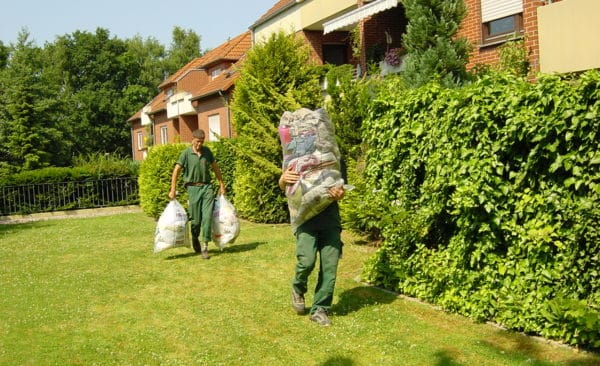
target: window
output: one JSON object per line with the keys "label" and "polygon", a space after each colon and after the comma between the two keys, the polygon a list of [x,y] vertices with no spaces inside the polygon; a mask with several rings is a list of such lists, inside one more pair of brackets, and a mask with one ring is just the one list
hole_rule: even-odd
{"label": "window", "polygon": [[211,73],[211,78],[214,79],[220,75],[222,73],[223,69],[220,67],[217,68],[212,70]]}
{"label": "window", "polygon": [[161,144],[167,144],[168,142],[168,130],[167,126],[162,126],[160,130],[161,142]]}
{"label": "window", "polygon": [[139,150],[143,149],[144,145],[143,133],[142,132],[138,132],[137,135],[137,146],[138,150]]}
{"label": "window", "polygon": [[322,45],[323,58],[323,62],[335,65],[342,65],[347,63],[347,49],[346,45],[337,45],[332,44],[328,45]]}
{"label": "window", "polygon": [[494,43],[505,40],[512,35],[523,33],[523,0],[482,0],[481,4],[482,16],[482,43],[487,44]]}
{"label": "window", "polygon": [[209,131],[209,141],[217,141],[219,136],[221,135],[220,116],[219,114],[215,114],[208,117]]}
{"label": "window", "polygon": [[522,33],[523,29],[522,14],[520,13],[514,15],[494,20],[483,24],[482,34],[483,36],[483,44],[506,40],[509,37],[513,35]]}

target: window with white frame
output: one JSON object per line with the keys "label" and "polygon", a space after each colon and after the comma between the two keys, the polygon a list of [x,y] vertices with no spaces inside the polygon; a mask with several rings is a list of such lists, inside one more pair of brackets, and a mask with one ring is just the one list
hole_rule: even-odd
{"label": "window with white frame", "polygon": [[512,36],[521,34],[523,31],[523,0],[481,0],[482,27],[482,42],[484,45],[505,40]]}
{"label": "window with white frame", "polygon": [[220,75],[222,73],[223,69],[221,67],[217,67],[211,71],[211,78],[214,79]]}
{"label": "window with white frame", "polygon": [[219,136],[221,135],[221,131],[220,116],[219,114],[213,114],[215,115],[211,115],[208,117],[209,133],[209,141],[217,141]]}
{"label": "window with white frame", "polygon": [[167,126],[163,126],[160,128],[160,132],[161,144],[167,144],[168,142],[168,130]]}
{"label": "window with white frame", "polygon": [[144,148],[144,144],[143,133],[141,132],[137,132],[137,146],[138,150],[140,150]]}

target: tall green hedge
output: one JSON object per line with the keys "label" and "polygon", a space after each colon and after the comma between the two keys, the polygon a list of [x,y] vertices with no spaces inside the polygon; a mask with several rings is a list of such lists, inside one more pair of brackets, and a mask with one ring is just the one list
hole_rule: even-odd
{"label": "tall green hedge", "polygon": [[369,282],[438,304],[447,309],[481,320],[492,320],[507,327],[585,347],[599,348],[600,342],[600,72],[590,71],[574,79],[543,75],[535,84],[509,75],[489,74],[462,89],[448,89],[432,84],[410,91],[394,92],[392,88],[383,88],[373,105],[371,117],[365,124],[365,136],[369,145],[366,173],[367,186],[374,188],[364,198],[374,222],[378,222],[384,243],[364,267],[365,277]]}

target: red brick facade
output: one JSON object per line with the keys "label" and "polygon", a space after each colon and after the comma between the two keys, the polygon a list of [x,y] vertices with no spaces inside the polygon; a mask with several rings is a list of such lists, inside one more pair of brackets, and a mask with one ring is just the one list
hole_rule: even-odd
{"label": "red brick facade", "polygon": [[[467,15],[457,36],[465,37],[470,41],[473,46],[473,51],[469,60],[467,67],[472,68],[478,64],[488,64],[493,65],[498,63],[498,46],[502,43],[491,45],[482,45],[482,33],[481,0],[464,0],[468,10]],[[523,0],[523,34],[525,46],[528,52],[530,65],[533,72],[539,71],[539,50],[538,37],[537,8],[546,4],[546,0]],[[562,0],[553,0],[556,2]]]}

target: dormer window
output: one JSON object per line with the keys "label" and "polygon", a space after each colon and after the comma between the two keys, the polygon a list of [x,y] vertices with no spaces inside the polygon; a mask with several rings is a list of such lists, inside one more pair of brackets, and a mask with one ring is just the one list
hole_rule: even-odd
{"label": "dormer window", "polygon": [[167,89],[165,93],[167,98],[168,98],[174,95],[174,90],[176,89],[172,87],[168,89]]}
{"label": "dormer window", "polygon": [[211,71],[211,78],[214,79],[220,75],[223,71],[224,70],[220,67],[216,68]]}

